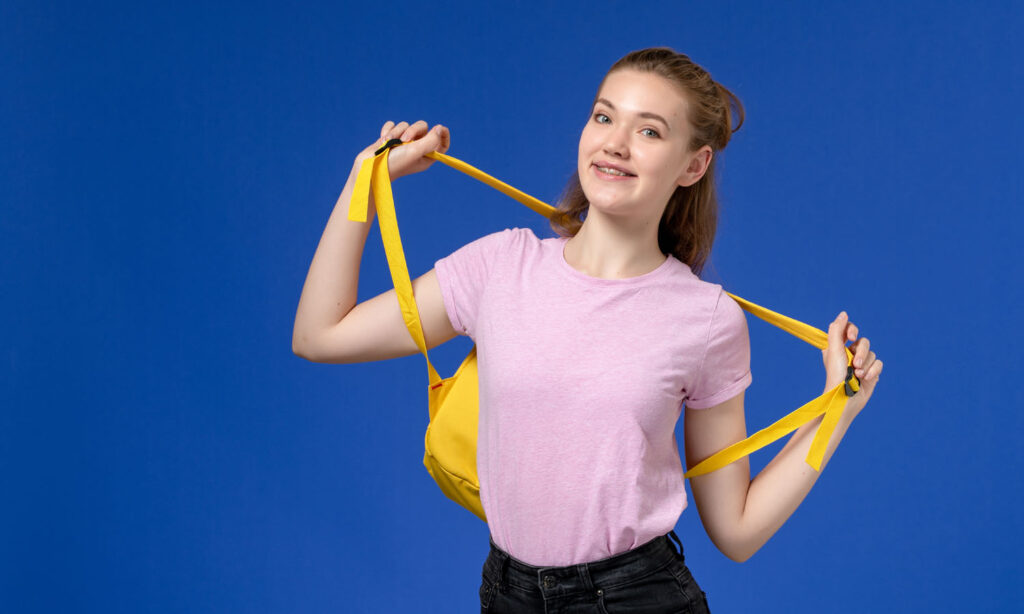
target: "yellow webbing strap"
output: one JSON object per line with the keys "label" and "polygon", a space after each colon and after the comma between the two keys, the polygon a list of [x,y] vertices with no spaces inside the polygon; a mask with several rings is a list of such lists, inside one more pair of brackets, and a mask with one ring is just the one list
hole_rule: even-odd
{"label": "yellow webbing strap", "polygon": [[[404,144],[394,139],[380,149],[374,157],[364,161],[357,176],[348,216],[351,221],[365,222],[368,214],[369,193],[372,188],[385,252],[405,323],[427,363],[429,380],[432,387],[440,383],[442,379],[430,362],[398,230],[387,162],[390,148]],[[853,353],[847,346],[848,375],[846,380],[767,427],[703,460],[683,475],[688,478],[717,470],[764,447],[824,414],[823,418],[805,461],[816,470],[820,471],[827,445],[843,411],[848,397],[859,389],[859,382],[852,372]],[[828,346],[827,333],[807,324],[772,311],[727,292],[744,310],[822,350]],[[437,152],[430,152],[425,156],[442,162],[487,184],[525,205],[534,211],[549,218],[556,212],[555,208],[453,157]]]}

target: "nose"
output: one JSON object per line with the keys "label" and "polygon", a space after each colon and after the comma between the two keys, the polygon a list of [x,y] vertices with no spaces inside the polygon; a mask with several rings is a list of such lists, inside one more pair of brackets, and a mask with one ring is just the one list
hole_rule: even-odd
{"label": "nose", "polygon": [[628,135],[625,129],[621,129],[617,127],[614,127],[606,133],[606,138],[603,144],[603,149],[606,154],[616,156],[620,158],[628,158]]}

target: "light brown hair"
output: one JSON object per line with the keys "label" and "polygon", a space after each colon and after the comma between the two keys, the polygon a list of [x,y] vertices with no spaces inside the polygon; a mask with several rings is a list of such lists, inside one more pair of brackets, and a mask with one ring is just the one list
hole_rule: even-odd
{"label": "light brown hair", "polygon": [[[670,253],[690,267],[699,276],[710,254],[716,231],[718,216],[718,199],[716,194],[714,169],[718,153],[726,147],[733,133],[739,129],[744,119],[744,109],[738,97],[713,79],[709,73],[685,55],[667,47],[652,47],[631,52],[613,64],[598,87],[595,102],[608,75],[618,70],[629,69],[660,75],[678,86],[689,103],[689,123],[693,132],[689,148],[692,153],[707,144],[712,148],[712,159],[703,177],[691,186],[678,186],[668,201],[659,223],[658,236],[659,247],[663,253]],[[577,169],[573,174],[558,201],[557,211],[550,219],[551,228],[560,236],[574,236],[579,231],[589,204],[581,186]],[[731,105],[735,107],[738,118],[737,126],[732,127]]]}

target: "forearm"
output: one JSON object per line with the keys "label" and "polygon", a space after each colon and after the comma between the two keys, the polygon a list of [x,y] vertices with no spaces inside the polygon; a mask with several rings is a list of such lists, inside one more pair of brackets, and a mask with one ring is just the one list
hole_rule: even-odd
{"label": "forearm", "polygon": [[360,264],[367,237],[375,216],[375,208],[372,192],[369,197],[369,210],[366,222],[356,222],[348,219],[348,210],[361,160],[357,159],[330,216],[316,250],[304,283],[297,309],[293,332],[293,351],[301,351],[316,335],[340,322],[356,304]]}
{"label": "forearm", "polygon": [[[800,505],[821,474],[806,462],[813,439],[825,416],[820,416],[798,429],[779,453],[762,470],[749,485],[743,512],[740,523],[744,547],[741,560],[749,558],[769,540]],[[847,408],[839,419],[828,443],[821,466],[823,470],[855,417]]]}

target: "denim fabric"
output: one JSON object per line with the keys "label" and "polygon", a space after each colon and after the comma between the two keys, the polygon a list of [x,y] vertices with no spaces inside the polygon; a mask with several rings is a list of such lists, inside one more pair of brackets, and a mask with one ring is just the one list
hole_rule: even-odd
{"label": "denim fabric", "polygon": [[[682,545],[675,532],[671,531],[629,551],[597,561],[561,567],[539,567],[529,565],[512,557],[490,541],[490,551],[482,570],[482,583],[479,589],[481,612],[489,614],[709,614],[707,599],[684,562]],[[678,550],[673,545],[670,536],[678,545]]]}

